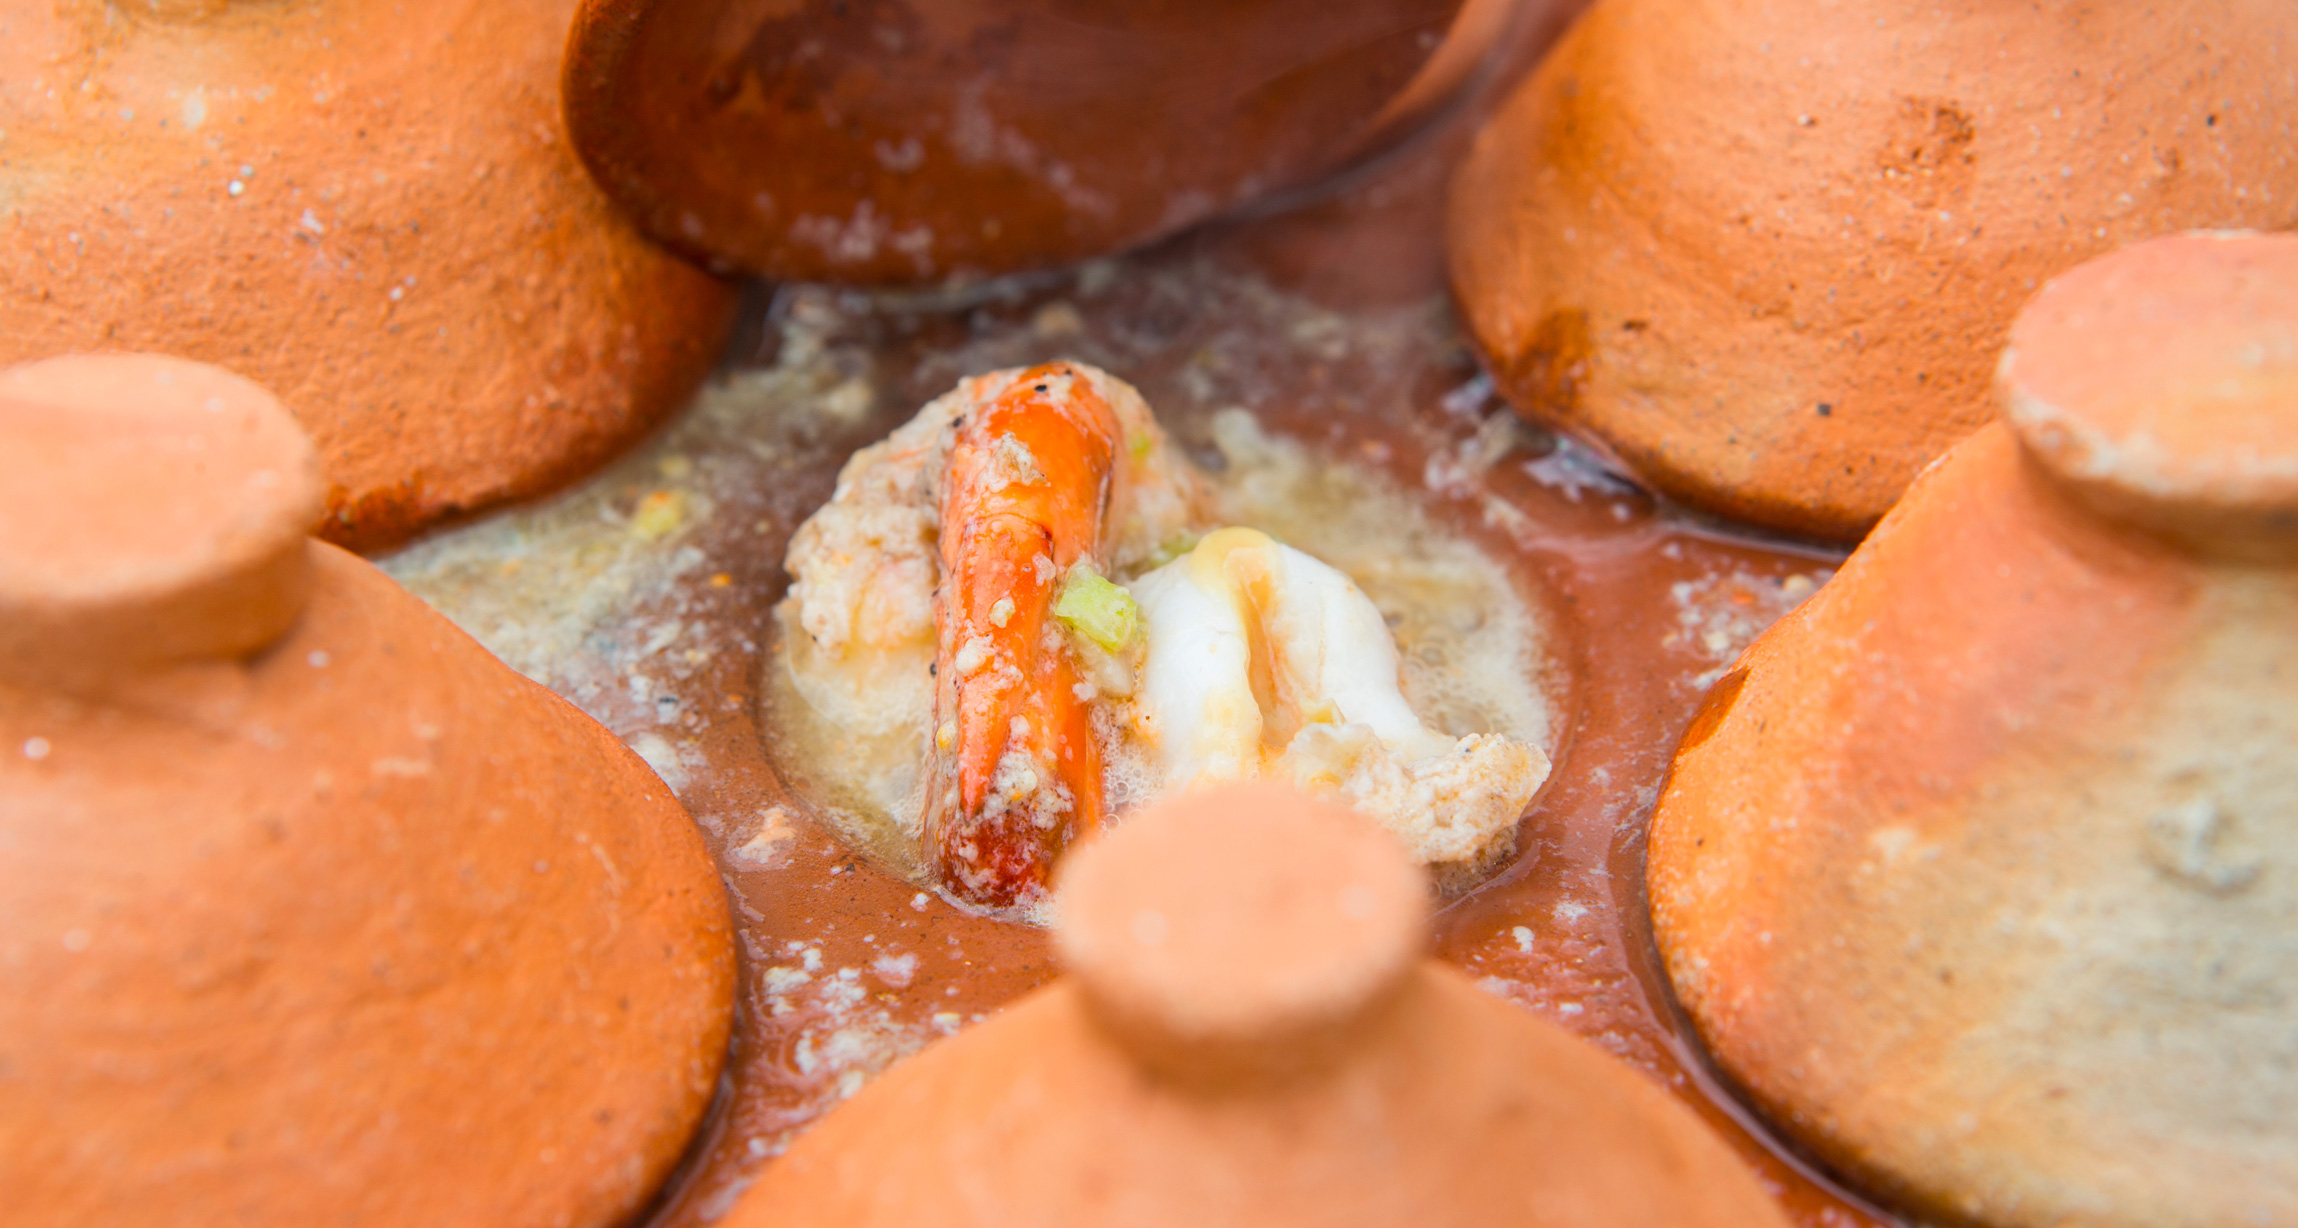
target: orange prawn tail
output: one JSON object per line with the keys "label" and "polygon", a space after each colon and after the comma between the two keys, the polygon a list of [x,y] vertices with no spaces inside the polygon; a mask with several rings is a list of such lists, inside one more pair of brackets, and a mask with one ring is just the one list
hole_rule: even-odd
{"label": "orange prawn tail", "polygon": [[942,492],[933,768],[925,819],[927,843],[943,885],[955,897],[992,908],[1032,903],[1046,894],[1054,860],[1070,842],[1099,828],[1102,812],[1100,759],[1063,631],[1050,611],[1067,568],[1097,553],[1120,431],[1113,412],[1083,374],[1065,363],[1050,363],[1024,371],[985,408],[961,421],[948,461]]}

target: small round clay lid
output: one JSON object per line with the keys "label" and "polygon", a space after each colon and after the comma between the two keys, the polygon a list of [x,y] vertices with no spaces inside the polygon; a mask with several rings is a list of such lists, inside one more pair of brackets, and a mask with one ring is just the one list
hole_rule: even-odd
{"label": "small round clay lid", "polygon": [[306,534],[321,511],[321,481],[313,449],[301,429],[271,395],[249,381],[212,366],[165,357],[121,354],[64,357],[0,370],[0,676],[31,680],[106,675],[183,659],[243,656],[270,643],[292,626],[310,585]]}
{"label": "small round clay lid", "polygon": [[873,284],[916,283],[1050,267],[1134,246],[1332,169],[1401,131],[1468,79],[1515,9],[1507,0],[1374,0],[1338,6],[1322,0],[975,0],[927,5],[910,0],[584,0],[570,37],[563,84],[570,136],[596,179],[641,228],[672,247],[765,277]]}
{"label": "small round clay lid", "polygon": [[1138,1059],[1168,1075],[1214,1081],[1286,1073],[1323,1064],[1348,1043],[1355,1028],[1393,995],[1422,955],[1429,911],[1427,883],[1388,834],[1345,809],[1268,787],[1212,791],[1154,822],[1127,825],[1078,851],[1063,868],[1056,947],[1097,1021]]}
{"label": "small round clay lid", "polygon": [[2284,557],[2298,550],[2298,235],[2219,232],[2173,236],[2140,243],[2078,267],[2048,283],[2016,319],[1998,374],[2004,413],[2029,456],[2054,483],[2091,508],[2211,553]]}
{"label": "small round clay lid", "polygon": [[931,1222],[951,1228],[1262,1228],[1446,1224],[1461,1228],[1785,1227],[1785,1220],[1746,1166],[1680,1102],[1589,1045],[1482,991],[1459,972],[1422,958],[1431,903],[1423,874],[1386,832],[1348,809],[1267,784],[1223,786],[1160,802],[1072,853],[1057,885],[1057,947],[1072,974],[893,1069],[825,1118],[763,1172],[723,1222],[727,1228],[887,1228]]}

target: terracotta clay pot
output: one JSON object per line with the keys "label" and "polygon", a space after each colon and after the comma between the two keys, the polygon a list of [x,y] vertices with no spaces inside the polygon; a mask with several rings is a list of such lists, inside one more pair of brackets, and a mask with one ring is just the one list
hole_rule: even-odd
{"label": "terracotta clay pot", "polygon": [[1928,471],[1829,585],[1748,649],[1685,737],[1651,830],[1649,881],[1656,930],[1676,989],[1721,1064],[1786,1130],[1875,1189],[1938,1219],[1999,1225],[2238,1225],[2298,1223],[2298,1044],[2290,1006],[2298,968],[2298,540],[2298,236],[2159,239],[2082,266],[2050,284],[2018,318],[2001,368],[2006,424],[1985,428]]}
{"label": "terracotta clay pot", "polygon": [[1844,539],[1865,533],[1927,462],[1988,421],[1990,367],[2013,313],[2045,278],[2128,241],[2199,226],[2298,226],[2298,7],[2279,0],[2183,0],[2154,6],[1855,0],[1817,6],[1770,0],[1608,0],[1591,11],[1485,129],[1454,181],[1447,229],[1456,297],[1505,394],[1521,411],[1595,436],[1661,491],[1707,510],[1777,528]]}
{"label": "terracotta clay pot", "polygon": [[732,313],[732,288],[639,237],[588,180],[562,135],[555,81],[573,0],[500,5],[467,0],[303,0],[289,5],[167,0],[128,4],[0,0],[0,364],[95,348],[164,351],[220,364],[274,389],[316,440],[329,487],[323,536],[361,550],[388,545],[441,518],[554,487],[596,466],[674,408],[713,362]]}
{"label": "terracotta clay pot", "polygon": [[928,4],[909,0],[584,0],[569,47],[565,83],[569,128],[594,175],[651,235],[697,255],[769,277],[860,283],[910,283],[1048,267],[1133,246],[1316,175],[1382,144],[1449,100],[1510,22],[1521,0],[1377,0],[1338,6],[1316,0],[982,0]]}
{"label": "terracotta clay pot", "polygon": [[510,670],[367,563],[303,535],[322,504],[313,449],[269,394],[215,368],[176,360],[120,356],[55,360],[0,372],[0,1179],[11,1225],[519,1225],[603,1228],[631,1216],[670,1169],[710,1099],[728,1035],[734,970],[724,892],[698,834],[662,783],[603,728]]}
{"label": "terracotta clay pot", "polygon": [[1076,853],[1064,866],[1056,942],[1071,975],[894,1069],[824,1119],[766,1171],[723,1222],[731,1228],[795,1225],[1397,1225],[1785,1225],[1751,1173],[1677,1101],[1588,1046],[1421,957],[1429,908],[1424,878],[1386,834],[1352,813],[1269,785],[1229,786],[1159,804]]}

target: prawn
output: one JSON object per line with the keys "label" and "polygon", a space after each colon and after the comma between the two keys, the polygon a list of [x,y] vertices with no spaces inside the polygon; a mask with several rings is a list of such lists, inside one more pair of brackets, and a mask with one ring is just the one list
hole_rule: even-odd
{"label": "prawn", "polygon": [[1050,613],[1064,574],[1098,554],[1121,430],[1116,416],[1082,370],[1058,361],[1025,370],[978,412],[956,424],[941,491],[932,764],[923,813],[927,850],[946,889],[970,903],[1005,908],[1043,898],[1054,860],[1068,844],[1099,829],[1102,818],[1100,754],[1062,630]]}

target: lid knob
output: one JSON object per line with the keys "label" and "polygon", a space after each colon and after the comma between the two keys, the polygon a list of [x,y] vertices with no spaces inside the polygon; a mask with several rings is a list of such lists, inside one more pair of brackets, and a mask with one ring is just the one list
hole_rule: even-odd
{"label": "lid knob", "polygon": [[1136,1058],[1167,1077],[1203,1084],[1266,1080],[1322,1066],[1404,985],[1425,944],[1430,904],[1423,876],[1389,834],[1354,812],[1276,785],[1231,785],[1184,795],[1074,852],[1064,868],[1058,894],[1057,946],[1096,1023]]}
{"label": "lid knob", "polygon": [[269,644],[290,627],[302,610],[310,580],[306,533],[321,511],[321,481],[313,449],[300,428],[271,395],[245,379],[211,366],[156,355],[74,355],[0,370],[0,676],[33,682],[108,676],[176,661],[242,656]]}
{"label": "lid knob", "polygon": [[2207,232],[2152,239],[2079,266],[2048,283],[2016,318],[1997,378],[2005,416],[2029,456],[2054,485],[2091,509],[2211,554],[2280,559],[2298,551],[2298,235]]}

